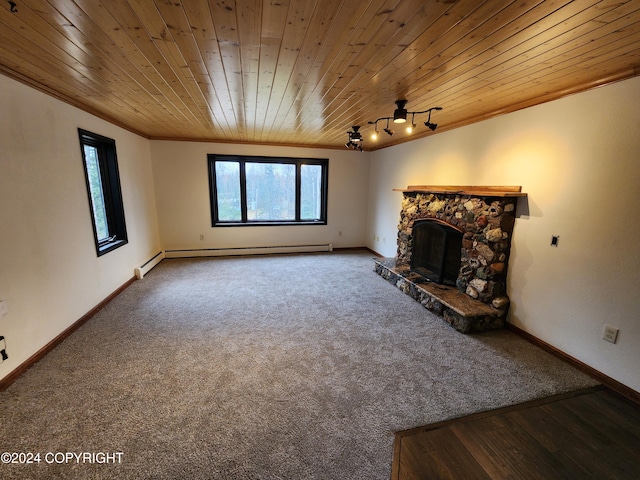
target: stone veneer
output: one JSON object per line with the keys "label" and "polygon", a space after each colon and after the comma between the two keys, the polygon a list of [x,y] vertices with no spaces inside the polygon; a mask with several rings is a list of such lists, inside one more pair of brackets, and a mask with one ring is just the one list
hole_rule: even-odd
{"label": "stone veneer", "polygon": [[[421,190],[421,187],[410,187],[404,194],[398,228],[396,260],[376,261],[376,271],[431,310],[441,315],[458,330],[465,332],[502,328],[509,306],[509,300],[506,290],[507,270],[515,218],[517,197],[521,196],[519,187],[501,187],[513,189],[507,192],[501,192],[498,187],[466,187],[471,191],[445,191],[456,187],[434,187],[434,191]],[[413,243],[412,232],[414,222],[424,219],[437,219],[463,231],[461,265],[455,288],[430,283],[410,270]]]}

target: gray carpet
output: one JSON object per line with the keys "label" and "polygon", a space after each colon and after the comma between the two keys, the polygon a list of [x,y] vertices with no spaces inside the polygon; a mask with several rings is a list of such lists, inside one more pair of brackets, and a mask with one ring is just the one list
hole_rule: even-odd
{"label": "gray carpet", "polygon": [[[0,464],[1,478],[344,479],[389,479],[391,468],[393,435],[396,431],[597,384],[572,368],[507,331],[463,336],[374,273],[371,255],[363,250],[334,253],[233,258],[165,260],[146,277],[130,287],[0,395],[0,452],[40,452],[40,464]],[[120,463],[99,463],[54,456],[48,452],[122,452]]]}

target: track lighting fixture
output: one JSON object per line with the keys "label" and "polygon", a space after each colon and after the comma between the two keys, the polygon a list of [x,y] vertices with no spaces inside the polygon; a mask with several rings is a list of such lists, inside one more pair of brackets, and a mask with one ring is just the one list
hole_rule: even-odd
{"label": "track lighting fixture", "polygon": [[442,110],[442,107],[433,107],[427,110],[423,111],[410,112],[405,109],[408,100],[398,100],[395,102],[396,108],[392,117],[381,117],[374,121],[367,122],[374,125],[376,138],[378,130],[377,125],[380,120],[387,120],[387,126],[383,129],[388,135],[393,135],[393,131],[389,129],[389,122],[391,119],[395,123],[407,123],[407,115],[411,115],[412,120],[410,125],[408,125],[406,129],[407,133],[411,133],[416,128],[415,119],[416,115],[427,113],[429,114],[428,120],[423,124],[433,131],[437,128],[437,124],[431,122],[431,112],[435,110]]}
{"label": "track lighting fixture", "polygon": [[[386,128],[382,129],[390,136],[392,136],[394,132],[394,131],[389,129],[389,119],[391,118],[387,118],[387,123]],[[377,127],[377,120],[376,122],[376,129]],[[373,122],[368,122],[371,123]]]}
{"label": "track lighting fixture", "polygon": [[347,131],[348,137],[348,141],[345,145],[346,148],[356,150],[364,151],[363,146],[363,142],[362,135],[359,131],[360,127],[359,125],[354,125],[356,126],[352,126],[352,131]]}
{"label": "track lighting fixture", "polygon": [[415,113],[412,114],[412,119],[411,124],[406,127],[406,131],[408,134],[412,133],[412,132],[416,127],[415,120],[414,122]]}
{"label": "track lighting fixture", "polygon": [[[433,123],[430,122],[431,112],[431,110],[428,110],[429,116],[428,115],[428,119],[425,123],[424,121],[424,125],[433,131],[435,131],[437,127],[437,124]],[[439,110],[442,108],[436,107],[435,110]]]}

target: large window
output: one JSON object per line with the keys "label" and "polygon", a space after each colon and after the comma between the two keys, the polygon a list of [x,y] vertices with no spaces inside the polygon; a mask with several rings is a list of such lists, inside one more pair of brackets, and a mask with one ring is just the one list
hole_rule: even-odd
{"label": "large window", "polygon": [[328,160],[217,155],[208,155],[211,198],[212,222],[214,226],[247,225],[299,224],[326,224],[327,184]]}
{"label": "large window", "polygon": [[127,238],[123,204],[118,169],[115,140],[79,129],[80,142],[91,211],[97,254],[100,256],[127,243]]}

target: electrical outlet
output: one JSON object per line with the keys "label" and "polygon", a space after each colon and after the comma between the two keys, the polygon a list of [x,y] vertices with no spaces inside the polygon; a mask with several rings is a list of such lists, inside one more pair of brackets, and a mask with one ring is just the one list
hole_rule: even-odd
{"label": "electrical outlet", "polygon": [[602,338],[607,341],[612,343],[616,343],[619,330],[618,328],[605,324],[604,326]]}
{"label": "electrical outlet", "polygon": [[204,239],[204,234],[200,234],[200,240],[203,241]]}

